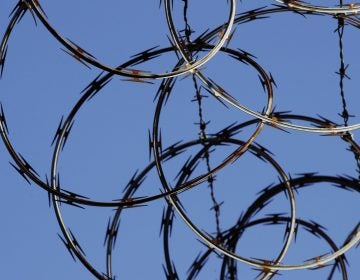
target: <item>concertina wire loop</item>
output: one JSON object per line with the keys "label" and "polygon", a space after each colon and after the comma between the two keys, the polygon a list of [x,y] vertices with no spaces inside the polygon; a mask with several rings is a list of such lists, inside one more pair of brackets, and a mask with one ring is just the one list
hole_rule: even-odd
{"label": "concertina wire loop", "polygon": [[[145,50],[146,56],[137,54],[127,61],[115,68],[105,65],[84,49],[58,32],[46,15],[39,0],[19,0],[11,13],[11,17],[1,41],[0,50],[0,65],[1,75],[7,74],[4,70],[9,41],[15,30],[16,24],[20,24],[23,17],[30,14],[35,22],[39,21],[58,42],[66,49],[68,54],[80,61],[103,71],[83,90],[83,94],[73,106],[67,117],[62,118],[55,135],[52,159],[50,180],[41,178],[26,158],[14,148],[9,135],[9,129],[5,114],[6,108],[1,104],[0,121],[0,132],[4,145],[14,162],[13,166],[24,179],[37,185],[46,191],[51,198],[57,221],[61,230],[59,236],[73,258],[77,258],[90,273],[98,279],[115,279],[112,262],[112,255],[118,233],[120,217],[124,208],[130,211],[132,207],[142,206],[146,203],[164,198],[168,206],[164,209],[161,227],[165,260],[164,272],[167,279],[179,279],[172,257],[169,243],[174,216],[180,216],[188,227],[202,240],[207,251],[203,252],[195,260],[188,273],[188,279],[194,279],[205,266],[210,255],[215,253],[221,255],[222,263],[219,279],[236,279],[237,261],[245,263],[259,271],[258,278],[267,279],[276,277],[279,271],[325,267],[328,262],[335,260],[329,275],[333,277],[336,268],[340,268],[342,279],[348,279],[345,253],[359,243],[360,235],[358,223],[340,246],[318,224],[297,217],[295,191],[324,182],[331,183],[339,189],[359,192],[360,184],[358,179],[344,176],[332,176],[307,173],[295,178],[290,177],[278,164],[271,153],[254,141],[265,127],[269,126],[280,129],[291,129],[303,132],[313,132],[338,137],[347,144],[359,167],[360,149],[351,132],[360,128],[360,124],[347,125],[347,118],[343,126],[324,118],[291,114],[287,112],[276,112],[273,104],[275,80],[255,59],[251,54],[240,49],[235,50],[227,46],[235,32],[234,27],[249,22],[281,13],[316,16],[323,15],[339,20],[339,28],[346,26],[341,21],[356,28],[360,27],[360,22],[357,15],[360,11],[360,4],[342,4],[333,7],[319,6],[297,0],[278,0],[271,8],[263,7],[235,14],[238,5],[236,0],[228,1],[229,14],[224,24],[202,34],[192,41],[180,36],[173,21],[173,1],[165,0],[163,4],[170,35],[170,46]],[[79,110],[109,83],[115,74],[136,80],[142,79],[146,82],[157,79],[163,79],[156,95],[157,103],[154,111],[153,126],[149,139],[149,144],[154,160],[131,179],[122,197],[107,201],[96,200],[60,187],[58,165],[61,153],[72,130],[72,126]],[[240,159],[245,153],[251,153],[274,168],[279,175],[279,183],[265,189],[240,217],[236,224],[214,236],[202,230],[194,223],[185,210],[178,195],[213,179],[216,174]],[[217,132],[183,143],[178,142],[162,150],[160,117],[166,102],[170,99],[178,77],[182,75],[196,78],[214,99],[231,106],[255,118],[249,121],[227,127]],[[116,207],[116,212],[109,221],[104,244],[106,248],[106,272],[101,272],[93,266],[87,258],[76,237],[66,223],[61,212],[62,203],[78,207],[90,206],[97,207]],[[241,104],[235,97],[236,93],[229,93],[214,80],[202,73],[202,67],[218,54],[223,53],[255,70],[265,91],[267,101],[262,112],[258,112]],[[274,261],[244,257],[236,252],[236,246],[247,228],[265,225],[283,225],[285,229],[283,246]],[[297,264],[286,264],[282,261],[297,234],[299,227],[303,227],[313,235],[324,240],[333,251]],[[170,186],[163,168],[164,162],[175,159],[180,153],[194,146],[199,146],[199,152],[194,154],[185,167],[180,169],[178,181],[174,187]],[[157,73],[131,68],[134,66],[156,58],[170,51],[180,55],[177,63],[170,72]],[[215,150],[225,144],[236,146],[231,154],[227,154],[217,166],[208,167],[207,171],[191,178],[198,164],[211,149]],[[257,213],[280,193],[285,193],[290,207],[290,215],[275,214],[262,218],[256,217]],[[133,196],[144,181],[146,176],[152,169],[156,169],[163,189],[157,194],[141,197]],[[239,140],[241,129],[255,125],[255,130],[246,141]],[[294,119],[309,124],[305,126],[293,124]],[[201,59],[194,59],[200,52],[208,51]],[[344,108],[343,112],[347,112],[345,96],[342,96]],[[340,46],[342,54],[342,34],[339,33]],[[182,0],[187,7],[191,1]],[[184,8],[184,22],[188,25]],[[346,72],[342,61],[342,72]],[[206,129],[206,124],[202,136]]]}

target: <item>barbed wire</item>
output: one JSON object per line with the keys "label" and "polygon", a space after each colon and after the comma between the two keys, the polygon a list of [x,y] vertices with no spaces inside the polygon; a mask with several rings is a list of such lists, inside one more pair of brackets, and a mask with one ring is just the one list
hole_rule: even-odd
{"label": "barbed wire", "polygon": [[[360,6],[355,3],[345,4],[341,0],[338,6],[324,6],[293,0],[278,0],[269,7],[259,7],[244,11],[236,0],[223,2],[229,14],[222,24],[194,38],[195,31],[189,18],[189,8],[193,2],[186,0],[160,2],[160,8],[164,9],[168,30],[168,45],[153,47],[131,56],[132,57],[115,68],[99,60],[89,51],[60,33],[52,24],[39,0],[19,0],[11,12],[9,21],[0,44],[0,75],[5,76],[9,43],[23,17],[30,15],[36,25],[42,25],[61,46],[61,50],[83,65],[100,72],[82,91],[80,96],[68,114],[62,116],[52,141],[52,152],[49,176],[42,177],[30,161],[16,149],[9,132],[12,128],[6,117],[7,107],[1,102],[0,119],[0,133],[6,149],[13,162],[9,162],[28,183],[37,185],[47,193],[61,231],[59,237],[74,260],[78,260],[97,279],[115,279],[113,255],[120,228],[120,219],[124,210],[129,211],[153,201],[162,200],[166,203],[161,217],[160,230],[163,240],[164,262],[163,267],[165,279],[180,279],[176,263],[173,257],[170,243],[176,217],[180,217],[199,240],[204,251],[200,252],[191,264],[186,279],[197,279],[212,255],[221,261],[218,279],[239,279],[238,267],[240,262],[259,272],[255,277],[261,279],[273,279],[290,270],[330,268],[326,279],[333,279],[338,268],[342,279],[348,279],[349,264],[345,256],[350,249],[355,250],[360,240],[360,223],[354,224],[341,244],[327,232],[321,222],[310,220],[298,214],[297,202],[304,188],[319,186],[331,186],[342,191],[351,191],[354,197],[360,190],[360,149],[353,132],[360,128],[360,123],[350,124],[350,119],[355,117],[348,107],[349,102],[345,93],[346,79],[350,80],[344,51],[346,43],[344,36],[347,26],[360,28]],[[79,112],[91,100],[105,89],[117,75],[125,81],[144,84],[150,86],[160,79],[160,85],[154,95],[153,125],[148,134],[148,143],[150,162],[130,179],[121,197],[103,200],[75,192],[72,186],[63,187],[60,181],[59,163]],[[342,125],[329,118],[276,110],[274,103],[277,91],[277,84],[272,74],[261,65],[250,51],[231,47],[242,25],[273,17],[276,13],[294,16],[328,17],[336,23],[335,33],[338,37],[339,69],[335,72],[339,77],[339,88]],[[350,175],[319,174],[314,169],[295,176],[286,172],[286,165],[281,166],[269,149],[258,141],[259,135],[266,135],[269,127],[281,132],[315,133],[340,139],[352,154],[356,168],[356,176]],[[231,225],[223,225],[224,216],[222,208],[226,201],[220,198],[227,188],[219,189],[218,176],[250,154],[276,171],[279,183],[270,182],[241,214],[237,213],[238,219]],[[105,228],[106,272],[99,270],[86,255],[77,238],[65,221],[62,211],[63,204],[85,209],[89,206],[115,209]],[[208,76],[205,68],[221,55],[226,55],[238,64],[242,64],[257,74],[261,86],[265,92],[266,102],[259,111],[243,104],[233,92],[225,90],[225,86],[214,78]],[[178,140],[164,145],[162,123],[166,105],[174,98],[174,91],[180,78],[185,79],[190,77],[193,94],[189,103],[196,104],[197,118],[194,122],[197,127],[197,135],[186,141]],[[237,248],[245,233],[252,227],[265,227],[265,225],[278,225],[284,228],[284,239],[281,248],[271,248],[278,256],[265,258],[246,256]],[[180,195],[199,188],[203,184],[207,184],[215,221],[215,233],[210,233],[195,222]],[[321,254],[315,253],[308,259],[292,263],[284,262],[289,250],[299,237],[300,227],[327,244],[328,251]],[[213,99],[226,107],[248,114],[250,119],[213,130],[209,126],[215,115],[206,113],[207,99]],[[168,64],[170,70],[155,72],[136,68],[143,63],[153,62],[169,52],[177,56],[176,64]],[[137,195],[150,172],[155,172],[162,187],[156,194]],[[281,200],[279,195],[284,195],[289,209],[287,213],[271,213],[259,218],[263,209]],[[176,163],[176,178],[172,180],[165,165],[170,162],[175,162],[185,153],[191,154],[183,165]],[[182,5],[182,18],[183,29],[178,30],[174,21],[174,5]],[[227,179],[235,185],[245,181],[241,179],[235,180]],[[217,152],[227,146],[228,152]],[[253,131],[244,135],[243,130]]]}

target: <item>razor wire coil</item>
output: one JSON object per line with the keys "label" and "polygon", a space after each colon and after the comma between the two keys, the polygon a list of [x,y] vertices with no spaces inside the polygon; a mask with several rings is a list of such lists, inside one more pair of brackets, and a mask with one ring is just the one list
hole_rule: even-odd
{"label": "razor wire coil", "polygon": [[[323,183],[329,183],[341,190],[352,190],[354,197],[360,189],[360,148],[354,136],[360,124],[349,122],[353,117],[345,91],[346,80],[350,78],[347,71],[348,66],[344,50],[346,43],[344,35],[348,26],[360,28],[359,14],[360,4],[353,3],[345,4],[341,1],[337,6],[324,6],[293,0],[279,0],[270,7],[262,7],[244,11],[236,0],[227,1],[228,18],[218,27],[204,32],[194,40],[192,25],[188,17],[188,10],[191,2],[187,0],[175,1],[183,5],[182,24],[186,27],[179,31],[174,22],[174,1],[160,1],[168,27],[169,45],[151,48],[136,54],[116,67],[109,66],[97,59],[90,52],[60,33],[52,24],[39,0],[19,0],[12,11],[0,45],[0,64],[1,76],[6,75],[6,59],[13,34],[25,16],[31,16],[36,24],[42,24],[50,35],[57,40],[63,51],[82,64],[101,72],[87,85],[67,116],[63,116],[55,132],[49,177],[40,176],[29,160],[16,149],[9,132],[12,128],[5,115],[7,108],[1,103],[0,118],[0,132],[4,145],[13,161],[12,165],[25,180],[38,186],[48,193],[61,231],[60,238],[73,258],[78,260],[96,279],[114,279],[113,253],[119,232],[120,218],[123,212],[162,199],[167,203],[162,216],[160,231],[162,235],[165,260],[163,266],[166,279],[179,279],[172,253],[170,243],[174,217],[180,217],[202,243],[205,250],[200,253],[189,268],[187,279],[195,279],[206,265],[211,255],[217,255],[222,263],[218,279],[238,279],[238,260],[259,271],[257,277],[261,279],[276,278],[282,271],[305,269],[323,269],[332,261],[329,279],[333,278],[337,267],[343,279],[348,279],[348,266],[345,255],[350,249],[355,250],[360,240],[359,222],[354,226],[343,243],[339,244],[316,222],[307,220],[297,214],[297,192],[304,188]],[[125,81],[149,85],[160,79],[158,91],[154,95],[155,107],[152,127],[148,141],[150,156],[154,158],[146,167],[131,178],[122,196],[107,200],[88,197],[61,186],[59,165],[65,145],[73,130],[74,122],[80,111],[114,79],[120,76]],[[272,74],[265,69],[249,51],[231,48],[231,43],[244,23],[253,24],[263,18],[270,18],[278,14],[285,14],[316,17],[323,16],[330,18],[337,24],[339,66],[338,70],[341,105],[342,124],[327,118],[277,111],[274,104],[278,87]],[[357,177],[342,175],[323,175],[310,172],[293,177],[284,170],[267,148],[256,142],[258,136],[267,133],[266,128],[272,128],[278,131],[305,133],[312,132],[341,139],[353,156],[355,162]],[[215,177],[247,154],[251,154],[275,169],[278,174],[279,182],[266,187],[242,214],[234,225],[224,230],[220,225],[223,217]],[[71,229],[66,223],[61,210],[63,204],[84,208],[90,206],[116,209],[105,230],[106,268],[103,273],[91,263]],[[181,78],[191,78],[194,95],[192,100],[197,112],[198,137],[192,140],[172,143],[163,148],[162,123],[165,106],[173,97],[173,92]],[[262,111],[244,105],[236,94],[226,90],[224,85],[207,75],[204,68],[220,55],[225,55],[246,66],[257,74],[266,97]],[[283,245],[275,258],[244,257],[236,248],[247,229],[265,225],[282,225],[285,229]],[[200,228],[191,218],[181,201],[181,194],[208,184],[216,228],[212,234]],[[297,236],[300,227],[326,242],[331,251],[294,264],[283,261]],[[213,99],[236,110],[240,114],[245,113],[251,119],[210,132],[208,124],[212,119],[205,114],[204,94],[205,90]],[[178,59],[175,65],[168,65],[171,70],[161,73],[136,68],[141,65],[170,53],[175,54]],[[284,194],[290,207],[287,214],[277,213],[258,218],[257,214],[280,194]],[[164,166],[169,161],[176,160],[178,156],[188,150],[192,151],[188,160],[179,169],[176,182],[171,185]],[[136,196],[146,176],[155,169],[162,188],[155,194]],[[227,153],[215,164],[212,160],[212,153],[224,146],[235,146],[233,150]],[[242,129],[255,128],[243,141]],[[202,171],[196,171],[201,162],[206,164]],[[305,125],[297,125],[294,121],[301,121]],[[197,57],[205,51],[201,59]],[[192,152],[196,146],[198,151]]]}

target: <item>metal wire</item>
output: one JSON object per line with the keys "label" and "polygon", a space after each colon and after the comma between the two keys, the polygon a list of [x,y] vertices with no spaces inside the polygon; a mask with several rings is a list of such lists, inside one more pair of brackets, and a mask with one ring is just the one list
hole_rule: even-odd
{"label": "metal wire", "polygon": [[[7,108],[1,104],[0,113],[0,132],[3,143],[13,161],[12,165],[25,180],[38,186],[47,192],[52,202],[56,218],[61,231],[60,238],[73,258],[78,260],[95,278],[106,280],[115,279],[113,253],[119,232],[120,218],[124,209],[128,210],[162,198],[166,204],[161,219],[161,230],[165,262],[163,266],[166,279],[180,279],[172,254],[170,241],[175,217],[180,217],[201,241],[205,250],[196,257],[188,271],[187,279],[195,279],[206,266],[210,256],[217,256],[220,260],[219,279],[238,279],[238,262],[260,271],[256,278],[265,279],[275,278],[283,271],[305,269],[320,269],[331,265],[328,280],[334,277],[336,268],[340,269],[342,279],[348,279],[349,265],[346,260],[345,253],[360,243],[360,223],[355,225],[342,244],[337,244],[331,233],[326,232],[321,224],[298,216],[296,205],[297,197],[294,193],[319,184],[331,185],[341,190],[352,190],[355,197],[360,190],[360,148],[352,131],[360,128],[360,123],[351,124],[345,85],[346,78],[350,79],[344,50],[346,43],[344,35],[347,26],[360,27],[358,15],[360,8],[358,4],[345,4],[341,1],[338,7],[320,6],[294,0],[279,0],[271,7],[261,7],[236,14],[236,10],[243,8],[232,0],[225,4],[230,13],[221,25],[205,32],[193,39],[193,25],[188,15],[192,1],[182,0],[184,29],[179,32],[174,21],[174,1],[160,1],[160,7],[164,6],[164,10],[169,32],[168,36],[170,45],[147,49],[115,67],[111,67],[96,59],[92,54],[61,34],[51,23],[38,0],[19,0],[12,11],[0,45],[0,76],[4,75],[9,42],[25,15],[31,15],[36,23],[40,21],[49,34],[59,42],[65,52],[84,65],[103,71],[90,81],[68,114],[62,117],[54,135],[49,179],[41,177],[31,163],[15,147],[9,133],[9,126],[5,114]],[[66,143],[73,130],[74,121],[86,103],[112,83],[114,75],[127,77],[127,81],[151,84],[156,80],[162,79],[154,98],[156,105],[153,114],[153,125],[149,135],[149,150],[154,159],[131,178],[121,197],[105,201],[71,191],[71,187],[65,189],[60,184],[59,162]],[[277,111],[274,105],[276,83],[271,73],[267,72],[252,54],[247,51],[230,47],[237,31],[243,24],[274,16],[281,13],[314,17],[325,16],[334,20],[337,24],[339,55],[339,65],[338,69],[341,107],[342,126],[330,119]],[[357,178],[347,175],[319,175],[314,171],[293,177],[284,170],[268,149],[255,141],[260,135],[266,135],[268,127],[277,128],[280,133],[289,128],[303,133],[312,132],[327,136],[337,137],[345,142],[355,161]],[[224,202],[218,196],[225,188],[220,189],[216,177],[250,153],[273,168],[278,175],[279,183],[271,183],[261,191],[251,205],[246,208],[233,225],[224,230],[222,225],[223,215],[219,208]],[[105,231],[106,261],[106,272],[102,272],[89,260],[75,235],[67,224],[62,212],[62,204],[83,208],[87,206],[110,208],[115,208],[115,213],[109,220]],[[163,149],[162,122],[166,103],[171,102],[180,74],[184,79],[190,76],[198,119],[194,120],[198,127],[197,137],[191,137],[189,141],[170,143]],[[236,63],[240,62],[258,75],[260,84],[265,91],[266,101],[261,112],[243,105],[238,92],[230,92],[214,78],[210,78],[204,67],[222,54],[232,57]],[[279,249],[274,247],[272,252],[278,252],[276,258],[246,257],[236,249],[248,228],[278,225],[285,227],[283,246]],[[204,182],[208,184],[215,221],[215,233],[206,232],[194,222],[182,202],[179,195],[192,189],[199,189]],[[282,262],[298,236],[299,226],[326,242],[331,251],[294,264]],[[208,97],[245,113],[253,118],[226,126],[214,132],[209,124],[214,116],[206,113]],[[156,73],[134,67],[149,61],[156,62],[157,57],[173,52],[178,58],[177,63],[168,65],[170,72]],[[161,187],[159,193],[136,196],[147,176],[152,170],[156,170]],[[272,201],[279,201],[278,195],[284,193],[290,207],[287,213],[274,213],[261,218],[257,216]],[[183,166],[178,167],[178,176],[172,187],[164,164],[177,160],[184,151],[192,154]],[[232,151],[213,161],[212,155],[224,146],[234,147]],[[242,129],[254,129],[248,136],[242,136]],[[307,125],[296,125],[293,121],[300,121]],[[206,52],[204,56],[198,60],[199,54]],[[197,167],[202,164],[206,166],[202,169]]]}

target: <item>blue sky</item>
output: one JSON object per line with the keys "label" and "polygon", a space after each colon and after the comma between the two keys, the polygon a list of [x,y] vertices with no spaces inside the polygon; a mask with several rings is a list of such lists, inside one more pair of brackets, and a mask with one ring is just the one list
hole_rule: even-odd
{"label": "blue sky", "polygon": [[[58,170],[63,188],[99,200],[121,199],[124,188],[136,171],[141,172],[149,163],[148,134],[152,127],[156,102],[154,98],[162,80],[149,84],[125,81],[123,77],[114,76],[101,92],[85,104],[77,114],[68,140],[60,155]],[[43,179],[50,173],[54,147],[51,143],[62,116],[67,116],[81,96],[81,91],[102,72],[94,67],[89,69],[62,51],[62,47],[39,22],[35,25],[31,15],[27,13],[11,35],[3,76],[0,82],[0,100],[3,106],[12,143]],[[274,89],[274,109],[317,118],[321,116],[343,125],[338,72],[340,63],[339,38],[336,32],[338,21],[330,16],[300,15],[288,12],[271,14],[269,18],[238,24],[228,48],[244,50],[256,56],[255,60],[267,73],[271,73],[277,85]],[[1,214],[2,226],[0,242],[1,249],[2,277],[17,279],[93,279],[79,261],[75,263],[57,235],[60,231],[53,209],[48,207],[48,194],[33,183],[29,185],[9,164],[12,160],[4,145],[0,145]],[[163,10],[156,2],[146,1],[140,5],[134,1],[121,4],[117,1],[66,1],[42,4],[50,21],[58,31],[109,65],[116,66],[126,61],[133,55],[155,46],[168,47],[168,31]],[[338,137],[293,131],[285,132],[267,125],[255,141],[272,152],[274,159],[288,176],[295,179],[302,173],[316,172],[327,177],[346,176],[360,178],[354,154],[348,151],[349,145]],[[165,279],[162,266],[164,258],[162,237],[159,233],[163,212],[167,205],[165,199],[147,203],[146,207],[125,209],[121,217],[119,233],[113,254],[113,273],[119,279]],[[254,201],[265,187],[278,181],[278,171],[271,165],[248,152],[234,163],[219,172],[214,183],[215,198],[221,205],[220,226],[223,231],[230,228]],[[357,192],[337,188],[330,182],[317,183],[296,192],[297,217],[306,221],[315,221],[327,228],[326,233],[340,246],[358,222],[360,210]],[[224,88],[242,104],[260,113],[268,101],[256,70],[250,65],[235,60],[224,53],[218,53],[201,71]],[[176,80],[172,93],[161,114],[160,121],[163,148],[168,147],[179,141],[188,142],[199,138],[199,112],[196,102],[191,102],[195,93],[191,77]],[[63,204],[61,210],[66,224],[76,236],[88,259],[98,271],[105,272],[106,249],[103,245],[108,221],[115,213],[114,209],[90,207],[82,209]],[[256,225],[245,231],[236,248],[236,253],[249,258],[274,259],[282,248],[285,224],[275,225]],[[356,116],[349,119],[349,124],[360,123],[358,115],[360,65],[357,59],[360,42],[357,38],[357,28],[346,25],[343,38],[344,59],[350,79],[343,80],[348,113]],[[172,258],[180,279],[185,279],[189,268],[200,252],[207,250],[176,213],[170,243]],[[209,187],[204,183],[178,196],[189,216],[200,229],[210,233],[216,233],[215,217]],[[192,1],[189,5],[188,18],[195,37],[222,24],[229,14],[229,6],[222,2]],[[206,133],[212,134],[234,123],[242,123],[253,118],[231,106],[225,107],[203,89],[203,119],[209,122]],[[326,243],[301,227],[283,263],[298,263],[331,251]],[[179,156],[164,163],[166,178],[172,186],[176,184],[176,176],[188,158],[200,150],[200,145],[190,148]],[[255,216],[253,221],[277,213],[290,214],[288,198],[282,192]],[[154,72],[170,71],[177,61],[175,54],[169,52],[149,62],[135,66]],[[274,279],[326,279],[331,268],[326,269],[283,272]],[[135,196],[148,196],[158,193],[162,186],[154,168],[147,176]],[[197,279],[219,279],[221,259],[213,253]],[[236,148],[235,144],[217,147],[210,155],[210,166],[219,164]],[[349,279],[358,279],[360,270],[356,265],[359,259],[359,249],[353,248],[347,254]],[[8,15],[17,2],[8,0],[0,2],[0,31],[2,35],[9,21]],[[174,1],[174,17],[177,30],[185,28],[182,18],[183,1]],[[238,268],[239,278],[254,279],[259,272],[239,262]],[[255,125],[242,128],[235,138],[245,142],[254,131]],[[242,13],[264,4],[239,2],[236,13]],[[190,178],[206,171],[206,161],[202,159]],[[310,122],[291,119],[292,123],[311,126]],[[360,137],[359,132],[352,132],[355,140]],[[334,279],[342,279],[337,270]],[[268,6],[275,2],[265,1]]]}

